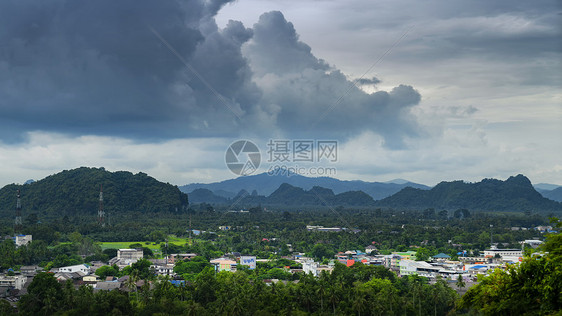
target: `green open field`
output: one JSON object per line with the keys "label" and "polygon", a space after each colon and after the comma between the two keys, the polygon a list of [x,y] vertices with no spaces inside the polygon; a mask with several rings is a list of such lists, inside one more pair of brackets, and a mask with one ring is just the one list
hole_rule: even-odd
{"label": "green open field", "polygon": [[[118,249],[129,248],[129,245],[137,243],[141,244],[144,247],[146,247],[152,250],[160,250],[160,243],[156,244],[152,242],[138,241],[129,241],[125,242],[101,242],[100,245],[103,250],[111,248]],[[180,238],[173,235],[169,235],[168,238],[168,244],[183,245],[189,241],[185,238]]]}

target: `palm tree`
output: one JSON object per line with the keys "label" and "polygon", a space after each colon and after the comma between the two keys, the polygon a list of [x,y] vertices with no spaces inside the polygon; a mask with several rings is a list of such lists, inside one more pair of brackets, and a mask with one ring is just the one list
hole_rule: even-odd
{"label": "palm tree", "polygon": [[366,296],[365,292],[361,289],[358,288],[355,292],[355,298],[353,302],[352,306],[355,311],[357,311],[358,315],[361,316],[361,311],[365,309],[367,303]]}
{"label": "palm tree", "polygon": [[136,270],[132,270],[130,274],[128,279],[126,280],[125,284],[129,290],[129,297],[131,292],[134,288],[135,294],[135,298],[138,302],[137,290],[137,287],[136,282],[137,282],[139,278],[138,274],[138,270],[134,269]]}
{"label": "palm tree", "polygon": [[324,279],[322,277],[319,282],[319,285],[316,291],[316,293],[320,296],[321,306],[321,311],[325,310],[324,309],[323,301],[326,293],[326,291],[325,287],[326,283]]}

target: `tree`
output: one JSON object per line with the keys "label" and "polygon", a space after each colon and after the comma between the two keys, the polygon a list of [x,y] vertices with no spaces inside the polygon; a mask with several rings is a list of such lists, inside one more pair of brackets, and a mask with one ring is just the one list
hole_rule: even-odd
{"label": "tree", "polygon": [[25,225],[28,226],[34,225],[38,223],[39,221],[38,217],[36,213],[30,213],[25,219]]}
{"label": "tree", "polygon": [[461,219],[470,217],[470,212],[466,209],[457,209],[454,213],[454,217],[458,219]]}
{"label": "tree", "polygon": [[1,301],[0,299],[0,315],[9,316],[16,315],[15,308],[11,306],[9,302],[6,300],[2,299]]}
{"label": "tree", "polygon": [[209,261],[205,258],[201,256],[196,256],[190,260],[182,261],[177,262],[174,268],[174,272],[180,275],[189,274],[193,274],[200,273],[206,267],[210,267]]}
{"label": "tree", "polygon": [[416,261],[425,261],[429,260],[430,255],[430,251],[427,248],[421,247],[417,249],[416,250]]}
{"label": "tree", "polygon": [[159,230],[158,230],[151,232],[147,237],[147,239],[153,242],[159,243],[164,242],[166,238],[166,234],[163,232]]}
{"label": "tree", "polygon": [[126,286],[129,290],[129,295],[134,289],[135,294],[135,298],[138,302],[137,288],[137,286],[136,284],[139,279],[139,270],[135,270],[137,269],[133,270],[132,270],[127,279],[125,283]]}
{"label": "tree", "polygon": [[102,252],[108,256],[108,258],[113,258],[117,256],[117,252],[118,250],[114,248],[107,248],[109,249],[104,249]]}
{"label": "tree", "polygon": [[463,279],[462,275],[459,275],[457,279],[457,280],[456,284],[458,288],[464,288],[466,285]]}
{"label": "tree", "polygon": [[361,312],[365,310],[367,306],[366,293],[364,292],[366,291],[361,288],[356,288],[355,290],[354,297],[352,305],[354,311],[356,311],[359,316],[361,316]]}
{"label": "tree", "polygon": [[149,268],[152,264],[151,262],[145,259],[141,259],[131,265],[131,269],[129,273],[128,272],[129,275],[134,274],[140,279],[145,280],[154,278],[154,272]]}
{"label": "tree", "polygon": [[81,242],[83,237],[79,232],[75,231],[68,235],[68,239],[74,244],[77,244]]}
{"label": "tree", "polygon": [[39,273],[34,278],[28,289],[28,294],[24,295],[18,303],[19,310],[25,315],[51,314],[55,312],[63,301],[63,294],[61,285],[55,278],[53,274],[49,273]]}
{"label": "tree", "polygon": [[15,244],[13,240],[11,239],[6,239],[0,243],[0,269],[6,269],[12,267],[14,264],[14,257],[16,250]]}
{"label": "tree", "polygon": [[117,276],[119,272],[117,265],[111,266],[106,265],[99,268],[95,271],[95,274],[99,276],[101,280],[106,279],[107,276]]}
{"label": "tree", "polygon": [[315,258],[319,260],[323,259],[324,258],[329,258],[333,257],[334,253],[333,251],[328,248],[325,244],[315,244],[313,248],[312,247],[311,255]]}

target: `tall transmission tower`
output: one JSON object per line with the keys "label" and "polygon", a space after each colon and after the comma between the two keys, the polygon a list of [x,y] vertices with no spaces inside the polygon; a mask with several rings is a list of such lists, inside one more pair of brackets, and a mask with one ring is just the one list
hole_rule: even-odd
{"label": "tall transmission tower", "polygon": [[101,184],[100,186],[99,201],[98,218],[98,222],[101,226],[105,226],[104,219],[105,214],[103,202],[103,188]]}
{"label": "tall transmission tower", "polygon": [[189,239],[191,242],[192,234],[192,226],[191,215],[192,217],[191,211],[190,213],[188,209],[189,215]]}
{"label": "tall transmission tower", "polygon": [[22,222],[21,213],[21,205],[20,190],[17,190],[16,212],[14,227],[15,236],[16,235],[21,234],[22,226],[23,226]]}

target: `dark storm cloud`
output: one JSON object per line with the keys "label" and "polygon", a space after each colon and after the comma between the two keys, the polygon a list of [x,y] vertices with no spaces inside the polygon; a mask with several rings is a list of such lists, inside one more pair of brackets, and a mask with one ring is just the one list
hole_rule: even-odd
{"label": "dark storm cloud", "polygon": [[[60,1],[0,1],[0,18],[4,25],[0,33],[0,141],[17,143],[27,131],[48,131],[74,135],[108,135],[142,140],[210,136],[236,136],[249,133],[261,135],[265,132],[304,137],[325,137],[350,136],[366,130],[374,131],[383,136],[388,147],[400,147],[407,136],[416,136],[420,130],[409,110],[420,101],[420,95],[411,86],[401,85],[388,92],[364,93],[341,73],[313,55],[310,47],[299,40],[293,25],[279,12],[265,13],[251,30],[238,21],[230,21],[224,29],[217,28],[214,17],[225,1]],[[376,84],[378,79],[363,79],[363,84]]]}
{"label": "dark storm cloud", "polygon": [[[139,138],[183,137],[197,134],[200,125],[192,126],[190,122],[203,122],[207,116],[196,117],[208,107],[212,113],[218,106],[209,106],[211,92],[195,80],[189,82],[198,92],[185,85],[185,81],[193,76],[158,38],[150,30],[150,26],[171,44],[175,50],[189,62],[196,58],[197,50],[208,50],[204,64],[194,65],[216,90],[237,90],[239,85],[247,85],[248,70],[239,53],[240,44],[251,36],[243,33],[239,26],[234,25],[221,32],[217,31],[212,18],[225,1],[193,1],[179,2],[131,1],[5,1],[0,3],[0,18],[3,22],[0,53],[0,121],[1,129],[16,135],[29,130],[41,130],[80,134],[105,134]],[[207,70],[206,65],[216,65],[219,61],[222,68]],[[228,78],[230,85],[222,84]],[[251,103],[247,96],[244,103]],[[228,102],[236,103],[231,97]]]}

